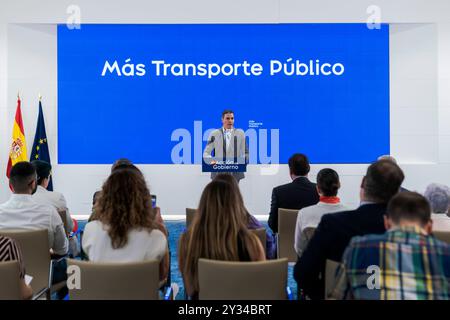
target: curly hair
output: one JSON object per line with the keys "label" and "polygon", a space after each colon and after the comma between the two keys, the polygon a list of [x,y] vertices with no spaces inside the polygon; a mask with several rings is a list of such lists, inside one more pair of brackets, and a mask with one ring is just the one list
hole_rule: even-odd
{"label": "curly hair", "polygon": [[128,241],[128,232],[134,229],[146,229],[150,231],[156,228],[155,219],[155,212],[151,206],[151,196],[145,180],[141,173],[131,169],[122,169],[116,171],[111,174],[103,185],[101,194],[94,207],[96,215],[96,219],[108,226],[108,232],[114,249],[118,249],[124,247]]}

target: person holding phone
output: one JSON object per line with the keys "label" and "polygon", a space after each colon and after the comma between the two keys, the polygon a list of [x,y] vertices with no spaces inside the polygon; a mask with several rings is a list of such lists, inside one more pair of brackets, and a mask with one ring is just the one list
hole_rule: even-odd
{"label": "person holding phone", "polygon": [[165,281],[168,275],[169,263],[167,232],[161,217],[160,209],[151,207],[151,196],[145,180],[142,174],[136,167],[132,168],[128,167],[113,172],[103,185],[100,196],[97,200],[94,207],[96,220],[89,222],[85,227],[82,246],[90,261],[99,262],[135,262],[155,259],[160,261],[160,280]]}

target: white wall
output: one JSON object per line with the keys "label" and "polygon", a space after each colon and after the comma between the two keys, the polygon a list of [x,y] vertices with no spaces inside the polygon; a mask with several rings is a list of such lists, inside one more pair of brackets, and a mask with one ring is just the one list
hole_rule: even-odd
{"label": "white wall", "polygon": [[[37,95],[42,94],[51,155],[54,165],[54,185],[65,194],[73,214],[88,214],[93,192],[99,188],[109,172],[109,166],[93,165],[55,165],[57,141],[56,23],[65,23],[68,16],[66,10],[68,5],[73,4],[80,6],[82,23],[212,23],[263,22],[267,23],[294,22],[367,22],[366,8],[373,2],[360,0],[334,1],[263,0],[239,1],[188,1],[182,0],[154,1],[35,1],[28,0],[0,4],[0,203],[10,197],[5,172],[18,89],[21,94],[24,123],[29,151],[33,140],[37,114]],[[405,187],[421,192],[430,181],[450,184],[450,28],[450,1],[391,1],[378,1],[383,22],[392,23],[390,44],[391,94],[391,151],[398,159],[406,174]],[[187,165],[140,165],[164,214],[184,214],[184,207],[196,207],[202,189],[209,181],[209,174],[201,174],[199,166]],[[271,190],[275,186],[289,181],[287,167],[282,165],[277,175],[260,175],[260,167],[249,165],[249,171],[241,186],[249,210],[256,214],[268,214]],[[343,186],[341,196],[348,205],[357,205],[359,183],[367,165],[329,165],[340,173]],[[312,166],[311,179],[315,179],[315,175],[324,165]]]}

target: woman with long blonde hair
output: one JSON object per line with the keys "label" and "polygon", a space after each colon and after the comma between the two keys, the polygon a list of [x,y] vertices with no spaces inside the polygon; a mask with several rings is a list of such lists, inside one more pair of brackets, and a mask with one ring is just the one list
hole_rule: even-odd
{"label": "woman with long blonde hair", "polygon": [[86,225],[82,242],[83,249],[90,261],[99,262],[135,262],[155,259],[161,261],[160,268],[160,280],[166,279],[169,266],[168,247],[165,227],[159,223],[158,219],[160,215],[159,208],[152,208],[151,196],[144,177],[139,171],[125,168],[112,172],[104,184],[100,195],[94,206],[96,220],[90,222]]}
{"label": "woman with long blonde hair", "polygon": [[250,232],[246,226],[246,213],[239,201],[239,197],[230,183],[223,181],[214,180],[207,185],[202,194],[197,213],[187,232],[180,237],[179,246],[179,266],[183,277],[186,293],[193,299],[197,298],[199,289],[198,284],[198,259],[203,258],[226,261],[260,261],[265,260],[265,251],[256,235]]}

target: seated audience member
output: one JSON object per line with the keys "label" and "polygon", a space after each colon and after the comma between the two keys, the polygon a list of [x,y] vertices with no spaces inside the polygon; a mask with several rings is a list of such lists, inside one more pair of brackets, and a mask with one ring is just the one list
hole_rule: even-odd
{"label": "seated audience member", "polygon": [[387,204],[392,197],[398,193],[405,176],[402,171],[393,161],[381,160],[372,164],[368,167],[366,175],[362,179],[360,195],[361,202],[360,207],[355,210],[329,214],[323,216],[314,235],[294,268],[294,277],[303,293],[313,299],[324,299],[324,272],[327,258],[334,261],[341,261],[342,255],[352,237],[370,234],[381,234],[385,232],[384,220]]}
{"label": "seated audience member", "polygon": [[[119,170],[125,169],[129,169],[134,171],[140,175],[141,175],[145,182],[145,178],[144,175],[140,169],[136,166],[129,160],[125,158],[120,158],[114,162],[111,168],[111,173],[113,173]],[[168,237],[168,231],[163,220],[159,209],[158,209],[156,213],[156,221],[158,225],[160,230]]]}
{"label": "seated audience member", "polygon": [[[390,161],[398,165],[396,158],[391,155],[383,155],[379,157],[378,156],[378,160],[385,160]],[[400,188],[399,192],[405,192],[409,191],[408,189],[401,187]]]}
{"label": "seated audience member", "polygon": [[450,187],[441,184],[433,183],[426,188],[426,190],[424,194],[425,198],[429,201],[431,208],[432,213],[431,217],[433,222],[433,229],[437,231],[450,231],[450,218],[448,214],[450,207]]}
{"label": "seated audience member", "polygon": [[[235,190],[235,191],[238,196],[239,200],[239,204],[243,209],[246,213],[247,227],[249,230],[256,229],[265,228],[263,224],[256,219],[253,215],[251,215],[245,207],[242,195],[240,191],[239,186],[236,179],[230,174],[223,173],[218,175],[213,179],[227,182],[231,184]],[[274,259],[276,254],[276,242],[273,234],[270,230],[266,229],[266,243],[262,244],[266,247],[266,255],[267,259]]]}
{"label": "seated audience member", "polygon": [[183,279],[187,295],[194,299],[198,298],[199,289],[198,276],[198,259],[202,258],[226,261],[265,261],[265,252],[257,236],[248,230],[245,211],[239,204],[239,197],[230,183],[214,180],[205,187],[202,194],[196,215],[187,231],[179,239],[179,266]]}
{"label": "seated audience member", "polygon": [[[409,192],[402,192],[395,196],[389,203],[384,223],[388,231],[381,235],[368,235],[352,239],[343,256],[343,266],[337,274],[345,275],[344,280],[337,282],[342,284],[335,289],[334,298],[344,298],[384,300],[450,300],[450,245],[438,240],[431,235],[432,227],[429,203],[421,194]],[[379,266],[375,274],[379,278],[372,280],[374,273],[365,271],[374,266]]]}
{"label": "seated audience member", "polygon": [[0,229],[47,229],[48,233],[50,246],[54,254],[59,255],[63,255],[67,254],[68,248],[68,240],[64,228],[62,220],[54,206],[38,203],[33,199],[32,194],[36,191],[37,185],[37,177],[35,168],[30,162],[17,162],[12,168],[10,174],[10,183],[13,193],[8,201],[0,205]]}
{"label": "seated audience member", "polygon": [[33,293],[31,287],[25,283],[25,266],[23,261],[23,257],[18,245],[13,239],[6,237],[0,235],[0,262],[17,261],[19,262],[20,270],[20,288],[22,299],[30,299]]}
{"label": "seated audience member", "polygon": [[166,279],[169,266],[168,247],[165,227],[159,224],[156,218],[159,214],[159,208],[152,209],[150,192],[142,175],[135,170],[129,169],[123,169],[112,172],[104,184],[99,198],[95,204],[95,220],[86,224],[83,236],[82,247],[89,260],[95,262],[135,262],[155,259],[161,261],[160,268],[160,280]]}
{"label": "seated audience member", "polygon": [[[33,230],[44,229],[48,230],[48,236],[49,244],[53,257],[60,257],[66,255],[68,251],[69,244],[62,220],[54,206],[45,204],[40,204],[35,201],[32,196],[36,190],[37,186],[37,177],[35,167],[30,163],[25,161],[16,163],[11,169],[9,182],[13,193],[8,201],[0,205],[0,229],[29,229]],[[67,268],[65,259],[53,264],[53,274],[52,283],[58,283],[67,279],[66,267]],[[67,288],[63,287],[57,294],[60,299],[66,295]]]}
{"label": "seated audience member", "polygon": [[340,199],[337,195],[340,187],[340,181],[337,172],[332,169],[327,168],[319,171],[317,178],[317,191],[320,197],[320,201],[315,205],[304,208],[299,211],[297,218],[297,222],[295,232],[295,249],[299,258],[309,242],[309,235],[306,235],[303,231],[307,228],[316,228],[324,214],[348,210],[348,208],[341,204]]}
{"label": "seated audience member", "polygon": [[[111,168],[111,174],[119,170],[125,169],[129,169],[134,171],[140,175],[145,181],[145,177],[141,170],[136,166],[127,158],[120,158],[114,162]],[[168,240],[169,235],[168,230],[165,226],[165,223],[162,218],[159,208],[156,208],[156,215],[155,220],[159,230],[163,232]],[[164,263],[167,265],[167,269],[166,273],[168,276],[164,283],[169,286],[171,283],[170,259],[170,252],[169,241],[168,243],[168,251],[164,259]]]}
{"label": "seated audience member", "polygon": [[278,210],[279,208],[300,210],[301,209],[318,203],[319,199],[315,184],[309,181],[308,177],[307,177],[310,170],[310,165],[307,156],[302,154],[295,154],[288,160],[290,176],[293,182],[276,187],[272,190],[271,207],[268,223],[274,233],[278,233]]}
{"label": "seated audience member", "polygon": [[33,199],[38,203],[51,205],[55,207],[58,211],[65,211],[66,215],[66,219],[69,233],[73,230],[73,221],[68,210],[66,201],[62,193],[47,190],[50,179],[52,167],[49,163],[44,161],[39,160],[35,160],[31,162],[36,169],[37,177],[37,183],[38,185],[36,191],[33,195]]}

